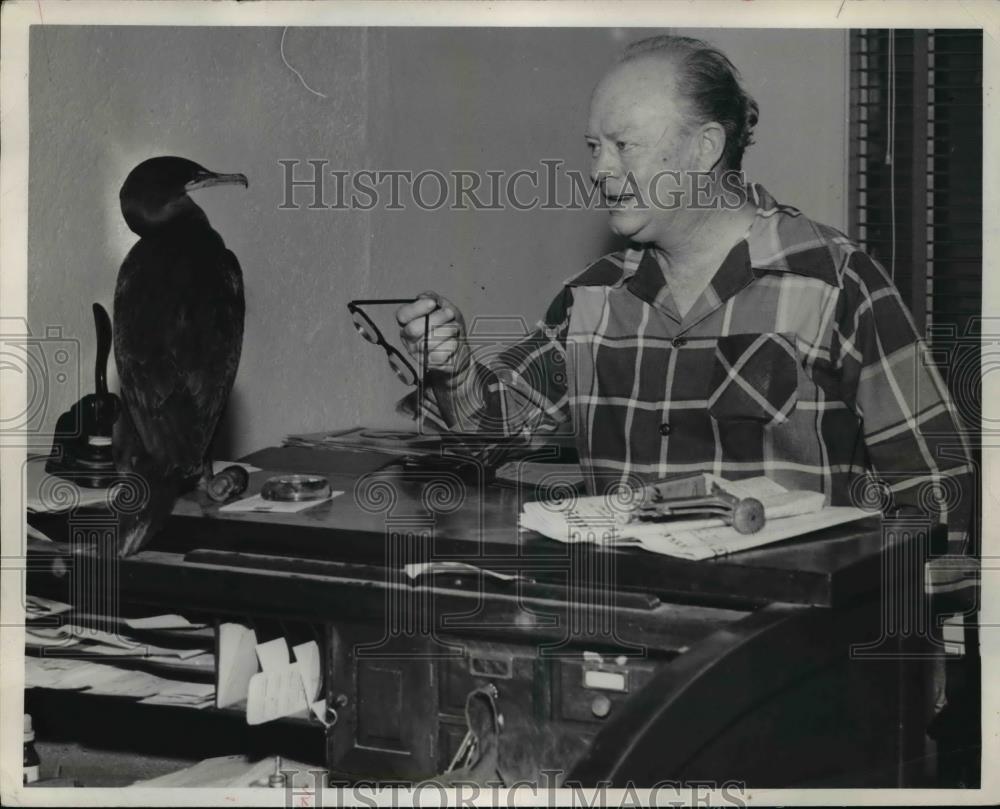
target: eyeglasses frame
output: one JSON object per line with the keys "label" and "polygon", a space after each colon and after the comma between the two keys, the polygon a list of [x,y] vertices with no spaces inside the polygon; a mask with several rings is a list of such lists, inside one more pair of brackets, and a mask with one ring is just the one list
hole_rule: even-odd
{"label": "eyeglasses frame", "polygon": [[360,307],[386,305],[404,305],[414,303],[420,298],[402,298],[398,299],[388,298],[386,299],[356,299],[348,302],[347,307],[352,316],[358,314],[369,324],[376,339],[375,344],[383,348],[387,355],[398,357],[412,374],[418,389],[418,417],[422,423],[424,387],[428,370],[428,355],[430,326],[429,322],[430,312],[424,317],[424,350],[422,354],[422,373],[418,374],[412,363],[394,346],[389,343],[375,322]]}

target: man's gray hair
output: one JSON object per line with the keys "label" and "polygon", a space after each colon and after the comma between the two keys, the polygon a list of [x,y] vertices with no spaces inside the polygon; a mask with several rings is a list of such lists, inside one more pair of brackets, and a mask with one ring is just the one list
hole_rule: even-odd
{"label": "man's gray hair", "polygon": [[661,55],[673,57],[678,67],[677,89],[690,106],[690,114],[699,124],[714,121],[723,126],[726,136],[726,143],[721,163],[724,169],[741,170],[744,150],[753,143],[752,134],[758,119],[758,105],[742,86],[739,72],[725,54],[702,40],[688,37],[661,35],[631,43],[621,56],[620,63],[628,62],[647,55]]}

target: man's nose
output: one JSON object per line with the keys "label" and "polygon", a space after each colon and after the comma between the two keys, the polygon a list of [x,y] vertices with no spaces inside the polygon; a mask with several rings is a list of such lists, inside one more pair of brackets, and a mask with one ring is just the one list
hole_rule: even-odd
{"label": "man's nose", "polygon": [[611,150],[607,149],[601,149],[596,156],[592,159],[590,169],[590,178],[595,185],[602,185],[606,181],[617,176],[620,167],[617,160],[613,156],[609,154]]}

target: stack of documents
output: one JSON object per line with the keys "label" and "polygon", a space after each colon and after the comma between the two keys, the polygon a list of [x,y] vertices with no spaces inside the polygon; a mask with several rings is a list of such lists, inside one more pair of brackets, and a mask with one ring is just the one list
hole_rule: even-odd
{"label": "stack of documents", "polygon": [[40,626],[28,624],[26,628],[25,643],[27,649],[51,649],[60,653],[91,657],[125,658],[138,658],[144,662],[192,672],[201,672],[210,676],[214,671],[214,654],[209,650],[200,646],[169,647],[143,642],[131,637],[70,624],[55,626]]}
{"label": "stack of documents", "polygon": [[222,708],[245,704],[247,724],[256,725],[289,716],[308,717],[311,712],[320,722],[326,723],[325,700],[320,698],[322,690],[322,667],[319,647],[315,640],[289,647],[284,636],[259,643],[254,629],[233,622],[220,624],[218,645],[219,661],[217,676],[216,706]]}
{"label": "stack of documents", "polygon": [[[85,625],[88,617],[74,612],[72,605],[57,600],[29,594],[26,599],[25,647],[35,656],[26,656],[26,686],[67,690],[85,690],[94,693],[128,697],[150,703],[183,705],[202,709],[213,702],[215,689],[212,681],[215,673],[214,632],[204,624],[192,623],[183,616],[170,614],[126,618],[105,630]],[[143,638],[153,636],[168,643],[177,638],[183,639],[176,646],[148,642]],[[145,669],[154,669],[166,676],[151,673]]]}
{"label": "stack of documents", "polygon": [[284,441],[285,447],[302,447],[326,449],[341,449],[357,451],[368,451],[373,450],[399,455],[430,454],[439,454],[443,440],[441,435],[432,433],[424,434],[414,431],[357,427],[346,430],[287,435]]}
{"label": "stack of documents", "polygon": [[734,482],[706,474],[704,482],[738,498],[756,498],[764,507],[766,523],[757,533],[741,534],[719,517],[671,520],[666,522],[642,522],[634,520],[631,508],[618,504],[615,499],[600,496],[571,498],[558,502],[525,502],[521,518],[521,527],[567,543],[592,543],[602,546],[632,546],[663,555],[686,559],[701,560],[759,547],[821,529],[871,516],[870,512],[850,507],[825,507],[823,494],[809,491],[791,491],[763,476]]}
{"label": "stack of documents", "polygon": [[27,621],[38,620],[44,619],[56,616],[72,610],[72,606],[67,603],[39,596],[29,594],[26,596],[25,609],[25,617]]}
{"label": "stack of documents", "polygon": [[214,685],[210,683],[194,683],[162,677],[141,671],[113,666],[78,658],[56,657],[25,657],[25,686],[51,689],[85,691],[90,693],[137,699],[144,703],[181,705],[194,708],[205,708],[214,703]]}

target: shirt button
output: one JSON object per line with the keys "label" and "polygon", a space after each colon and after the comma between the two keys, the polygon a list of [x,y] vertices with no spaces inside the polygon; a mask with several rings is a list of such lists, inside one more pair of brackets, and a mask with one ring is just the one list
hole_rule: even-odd
{"label": "shirt button", "polygon": [[668,436],[671,431],[671,427],[669,423],[664,423],[659,426],[659,431],[662,436]]}
{"label": "shirt button", "polygon": [[672,345],[677,348],[682,347],[687,344],[688,340],[684,336],[680,336],[672,339]]}

